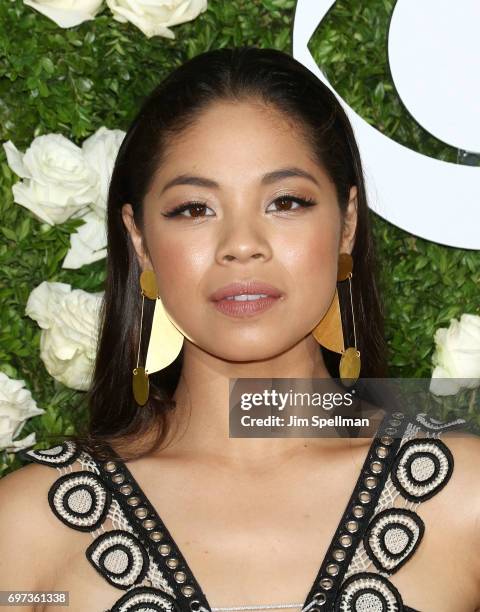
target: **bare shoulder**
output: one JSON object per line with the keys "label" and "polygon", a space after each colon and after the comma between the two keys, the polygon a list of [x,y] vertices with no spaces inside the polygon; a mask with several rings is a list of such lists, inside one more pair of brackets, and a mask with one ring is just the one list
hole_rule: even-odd
{"label": "bare shoulder", "polygon": [[[480,436],[462,430],[456,431],[444,431],[440,439],[449,449],[452,455],[454,466],[450,482],[446,488],[445,501],[448,505],[449,515],[454,518],[450,524],[456,525],[467,548],[462,547],[463,551],[470,559],[469,563],[480,585],[480,557],[478,553],[480,545]],[[480,586],[479,587],[479,601],[480,599]]]}
{"label": "bare shoulder", "polygon": [[62,524],[53,514],[48,501],[48,492],[51,486],[59,476],[59,472],[51,467],[34,463],[22,467],[0,479],[0,590],[39,590],[48,589],[60,565],[65,562],[72,539],[72,531]]}
{"label": "bare shoulder", "polygon": [[[471,518],[477,521],[477,528],[480,528],[480,471],[478,466],[480,465],[480,436],[464,431],[447,431],[442,434],[441,439],[451,452],[453,457],[454,465],[452,480],[454,480],[456,492],[462,497],[457,498],[464,500],[464,506],[470,508],[473,516]],[[467,515],[464,519],[468,519]]]}

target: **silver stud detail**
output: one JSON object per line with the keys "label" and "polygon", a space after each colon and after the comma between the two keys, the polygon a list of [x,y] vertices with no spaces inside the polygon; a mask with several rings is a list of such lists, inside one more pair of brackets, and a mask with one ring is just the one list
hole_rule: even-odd
{"label": "silver stud detail", "polygon": [[352,521],[348,521],[346,524],[346,527],[349,532],[352,533],[356,532],[358,529],[358,522],[353,520]]}
{"label": "silver stud detail", "polygon": [[167,559],[166,563],[167,565],[170,569],[174,569],[177,568],[178,564],[178,559],[172,557],[172,558]]}
{"label": "silver stud detail", "polygon": [[367,491],[361,491],[359,494],[359,498],[361,502],[361,503],[365,504],[370,502],[371,500],[371,494]]}
{"label": "silver stud detail", "polygon": [[133,489],[132,488],[130,485],[122,485],[120,488],[120,492],[125,495],[130,495]]}
{"label": "silver stud detail", "polygon": [[140,502],[140,501],[139,497],[134,496],[127,498],[127,503],[131,506],[137,506]]}
{"label": "silver stud detail", "polygon": [[116,474],[112,477],[112,481],[116,483],[117,484],[121,484],[124,480],[125,478],[123,474]]}
{"label": "silver stud detail", "polygon": [[316,603],[323,606],[324,603],[326,603],[327,599],[326,595],[323,593],[316,593],[313,598]]}
{"label": "silver stud detail", "polygon": [[377,461],[373,461],[370,465],[370,468],[373,473],[377,474],[381,472],[382,472],[383,467],[381,462]]}
{"label": "silver stud detail", "polygon": [[397,419],[403,419],[405,417],[404,413],[400,412],[394,412],[393,414],[392,412],[392,417],[396,418]]}
{"label": "silver stud detail", "polygon": [[393,427],[388,427],[385,429],[385,433],[389,435],[392,435],[396,433],[397,431],[397,429]]}
{"label": "silver stud detail", "polygon": [[327,590],[331,589],[333,585],[333,581],[329,578],[322,578],[319,583],[321,587]]}
{"label": "silver stud detail", "polygon": [[353,513],[356,518],[360,518],[364,516],[364,512],[365,512],[363,507],[358,505],[353,507]]}
{"label": "silver stud detail", "polygon": [[186,575],[185,572],[181,571],[177,571],[179,572],[175,572],[174,576],[175,580],[179,583],[183,583],[186,579]]}
{"label": "silver stud detail", "polygon": [[364,482],[366,487],[370,489],[372,489],[376,487],[378,483],[378,479],[376,477],[370,476],[366,478],[365,477]]}
{"label": "silver stud detail", "polygon": [[376,453],[379,458],[384,458],[388,455],[389,451],[389,449],[384,446],[380,446],[376,449]]}
{"label": "silver stud detail", "polygon": [[147,516],[148,512],[146,508],[142,507],[141,508],[137,508],[135,511],[135,515],[139,518],[144,518]]}
{"label": "silver stud detail", "polygon": [[326,570],[328,574],[334,576],[338,574],[339,568],[338,564],[337,564],[332,563],[327,565]]}
{"label": "silver stud detail", "polygon": [[147,519],[142,522],[142,523],[144,527],[148,530],[152,529],[156,526],[156,522],[152,519]]}
{"label": "silver stud detail", "polygon": [[350,535],[344,534],[339,539],[340,544],[345,547],[349,547],[352,543],[352,538]]}
{"label": "silver stud detail", "polygon": [[335,549],[333,552],[333,557],[334,557],[336,561],[342,561],[345,559],[346,555],[344,550],[339,549]]}
{"label": "silver stud detail", "polygon": [[167,544],[163,544],[158,547],[158,549],[159,551],[162,556],[166,556],[171,553],[170,552],[171,549],[169,545]]}
{"label": "silver stud detail", "polygon": [[389,423],[391,427],[398,427],[401,423],[402,422],[397,419],[391,419]]}
{"label": "silver stud detail", "polygon": [[189,598],[195,591],[194,588],[190,585],[185,585],[181,587],[182,594]]}
{"label": "silver stud detail", "polygon": [[104,464],[105,471],[112,472],[116,471],[117,467],[115,463],[111,461]]}
{"label": "silver stud detail", "polygon": [[163,535],[162,533],[158,531],[154,531],[149,536],[151,540],[155,541],[159,541],[162,539]]}
{"label": "silver stud detail", "polygon": [[391,436],[387,435],[386,436],[382,436],[380,439],[381,443],[387,446],[391,445],[393,443],[393,439]]}

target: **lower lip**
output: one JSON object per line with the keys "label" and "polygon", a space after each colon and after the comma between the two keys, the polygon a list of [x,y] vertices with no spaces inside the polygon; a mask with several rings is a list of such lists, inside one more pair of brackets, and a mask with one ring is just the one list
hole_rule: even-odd
{"label": "lower lip", "polygon": [[272,296],[261,298],[254,300],[248,300],[240,301],[223,299],[218,301],[213,302],[214,306],[220,311],[227,315],[237,317],[251,316],[264,311],[272,307],[281,298]]}

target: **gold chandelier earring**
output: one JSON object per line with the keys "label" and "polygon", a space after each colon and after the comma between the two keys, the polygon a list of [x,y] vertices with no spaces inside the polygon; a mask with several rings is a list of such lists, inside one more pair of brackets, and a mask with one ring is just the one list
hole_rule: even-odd
{"label": "gold chandelier earring", "polygon": [[[183,344],[184,336],[173,323],[168,316],[158,294],[158,289],[154,270],[144,270],[140,276],[140,282],[142,298],[142,304],[139,339],[137,358],[137,364],[133,371],[133,378],[132,385],[134,398],[138,405],[142,406],[147,403],[149,395],[149,375],[166,367],[174,361],[180,352]],[[142,334],[144,303],[145,296],[150,299],[155,300],[154,314],[147,352],[145,367],[139,367],[140,350]]]}
{"label": "gold chandelier earring", "polygon": [[[360,352],[357,347],[357,343],[351,284],[353,265],[353,259],[349,253],[340,253],[338,262],[337,285],[333,299],[328,311],[312,332],[318,343],[328,349],[342,355],[339,367],[339,372],[342,383],[346,386],[353,386],[358,379],[361,367]],[[349,283],[349,292],[354,340],[354,346],[345,349],[345,334],[343,326],[339,299],[338,284],[348,279]]]}

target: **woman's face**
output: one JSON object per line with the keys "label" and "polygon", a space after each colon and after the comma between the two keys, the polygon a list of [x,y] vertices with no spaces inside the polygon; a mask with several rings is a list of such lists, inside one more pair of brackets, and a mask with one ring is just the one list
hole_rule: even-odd
{"label": "woman's face", "polygon": [[[277,110],[252,102],[216,103],[205,110],[196,123],[172,143],[144,201],[144,237],[150,258],[141,249],[141,234],[131,222],[131,205],[123,206],[123,218],[133,240],[142,268],[155,270],[161,299],[170,317],[189,340],[202,349],[224,360],[247,361],[268,359],[289,349],[308,335],[326,313],[335,291],[338,253],[352,250],[356,218],[356,188],[352,188],[344,229],[333,183],[314,159],[313,152],[296,126]],[[281,295],[267,300],[269,307],[250,312],[233,314],[225,311],[225,307],[243,308],[247,302],[215,304],[212,294],[231,282],[259,280],[275,287]],[[174,217],[171,212],[180,205],[191,205]],[[302,206],[304,200],[313,205]]]}

